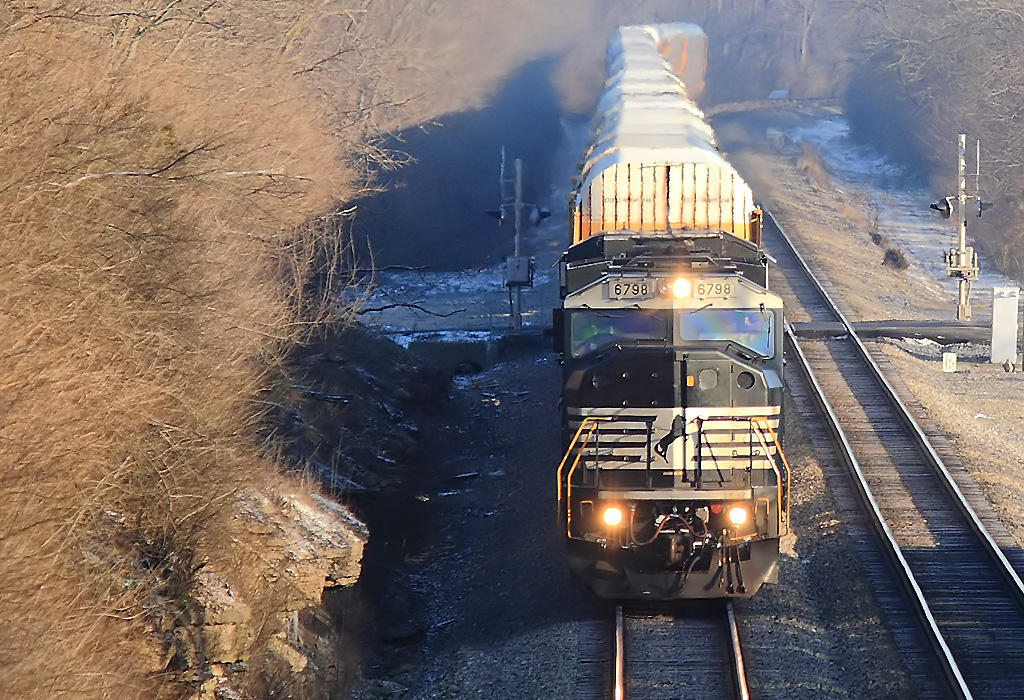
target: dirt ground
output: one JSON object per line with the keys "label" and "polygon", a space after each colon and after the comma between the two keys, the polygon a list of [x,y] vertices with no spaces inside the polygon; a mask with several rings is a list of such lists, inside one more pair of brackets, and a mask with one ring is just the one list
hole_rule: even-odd
{"label": "dirt ground", "polygon": [[1007,373],[1001,366],[987,363],[984,358],[959,359],[957,373],[942,373],[942,346],[900,342],[882,344],[882,349],[903,380],[926,409],[928,415],[949,438],[1000,518],[1019,545],[1024,546],[1024,372]]}

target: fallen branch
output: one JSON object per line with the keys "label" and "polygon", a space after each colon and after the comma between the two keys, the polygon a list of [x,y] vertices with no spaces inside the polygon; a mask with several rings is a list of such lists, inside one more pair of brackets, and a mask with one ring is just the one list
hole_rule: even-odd
{"label": "fallen branch", "polygon": [[[85,181],[99,178],[114,177],[129,177],[163,179],[170,181],[178,181],[187,179],[187,176],[167,176],[162,174],[172,166],[167,166],[155,171],[113,171],[98,173],[89,173],[67,183],[49,183],[65,189],[73,187]],[[228,177],[263,177],[273,181],[281,179],[304,181],[311,181],[311,178],[300,175],[290,175],[285,173],[268,170],[254,170],[250,171],[224,171],[219,174]],[[216,174],[215,170],[205,174]]]}
{"label": "fallen branch", "polygon": [[352,271],[361,274],[369,273],[373,274],[398,270],[404,271],[421,272],[434,270],[438,268],[428,266],[387,265],[380,267],[357,268]]}
{"label": "fallen branch", "polygon": [[435,312],[413,303],[395,303],[383,305],[379,307],[363,308],[355,312],[358,316],[366,313],[383,311],[395,308],[411,308],[433,316],[442,317],[449,317],[466,311],[466,309],[458,309],[447,313]]}

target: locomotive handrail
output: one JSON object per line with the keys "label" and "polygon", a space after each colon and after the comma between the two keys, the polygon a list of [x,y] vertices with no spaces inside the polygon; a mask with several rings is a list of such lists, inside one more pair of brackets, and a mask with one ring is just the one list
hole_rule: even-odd
{"label": "locomotive handrail", "polygon": [[[711,460],[715,469],[722,470],[718,462],[722,456],[715,453],[715,447],[708,436],[709,431],[720,430],[715,423],[728,423],[736,425],[730,432],[748,430],[751,454],[747,455],[751,460],[758,455],[754,448],[754,438],[758,436],[758,442],[765,451],[764,458],[781,479],[781,473],[770,454],[770,445],[774,445],[777,452],[782,453],[781,445],[768,417],[743,415],[711,415],[695,418],[691,422],[697,424],[697,430],[692,435],[695,446],[695,477],[699,484],[703,459]],[[582,452],[590,443],[593,436],[600,438],[600,429],[596,422],[643,423],[646,434],[645,456],[638,461],[644,461],[649,482],[652,463],[653,419],[647,417],[621,416],[588,416],[583,418],[559,466],[558,473],[558,500],[561,500],[562,475],[573,449],[579,449],[581,454],[576,461],[582,461]],[[595,443],[595,452],[590,456],[593,461],[591,466],[598,474],[597,478],[599,483],[601,471],[614,467],[602,466],[602,459]],[[769,446],[766,438],[755,433],[764,431],[761,427],[762,422],[772,438]],[[786,493],[789,487],[789,466],[782,454],[787,480]],[[581,441],[580,437],[589,422],[594,424]],[[706,448],[708,456],[704,457],[702,448]],[[684,435],[680,434],[676,438],[682,439]],[[710,424],[709,428],[704,428],[705,424]]]}
{"label": "locomotive handrail", "polygon": [[770,424],[767,417],[756,416],[750,418],[752,431],[757,437],[762,447],[765,451],[765,456],[776,476],[777,500],[781,509],[782,499],[782,476],[774,457],[770,453],[770,449],[763,432],[761,424],[766,428],[776,448],[776,454],[781,458],[786,474],[785,517],[786,533],[780,531],[779,535],[790,534],[791,474],[791,470],[776,434]]}
{"label": "locomotive handrail", "polygon": [[[748,420],[750,435],[756,438],[764,454],[765,461],[769,464],[775,476],[777,496],[777,501],[780,505],[780,515],[784,509],[785,517],[785,532],[780,528],[779,536],[790,534],[791,470],[776,434],[767,416],[750,416]],[[704,432],[702,427],[704,422],[715,421],[731,421],[735,422],[742,419],[735,416],[710,416],[704,419],[699,419],[698,428],[697,444],[699,450]],[[785,473],[785,506],[783,510],[782,474],[777,462],[771,453],[771,445],[775,446],[775,451],[781,458]],[[765,435],[764,428],[772,440],[770,445]],[[697,470],[701,468],[700,455],[698,451],[698,459]],[[753,446],[749,458],[753,461]]]}
{"label": "locomotive handrail", "polygon": [[560,511],[562,499],[562,475],[564,467],[577,444],[584,429],[588,423],[592,424],[578,451],[567,476],[566,489],[566,527],[567,535],[571,537],[571,482],[572,476],[583,455],[583,449],[597,428],[599,423],[613,420],[613,417],[599,416],[588,416],[583,419],[573,439],[570,443],[557,469],[557,503]]}

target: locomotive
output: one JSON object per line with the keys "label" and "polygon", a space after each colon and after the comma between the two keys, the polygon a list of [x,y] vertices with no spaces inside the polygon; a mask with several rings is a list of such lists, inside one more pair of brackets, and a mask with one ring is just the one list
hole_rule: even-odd
{"label": "locomotive", "polygon": [[553,335],[562,360],[562,426],[565,451],[557,470],[558,523],[567,538],[569,569],[601,598],[662,600],[751,596],[766,582],[776,582],[780,537],[789,531],[789,469],[781,448],[783,388],[783,304],[767,287],[768,256],[760,248],[761,214],[746,183],[717,150],[712,130],[690,96],[703,88],[708,38],[697,25],[674,23],[619,28],[608,43],[606,85],[595,114],[592,137],[569,200],[571,242],[559,262],[561,307],[555,310]]}

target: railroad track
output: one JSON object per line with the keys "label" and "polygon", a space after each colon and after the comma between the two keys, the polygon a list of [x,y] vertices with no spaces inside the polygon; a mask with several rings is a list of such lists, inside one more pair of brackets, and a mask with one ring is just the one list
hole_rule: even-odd
{"label": "railroad track", "polygon": [[672,609],[615,606],[612,625],[607,621],[586,623],[580,628],[578,667],[575,698],[599,700],[666,700],[675,698],[749,700],[741,647],[732,603],[723,601],[690,601],[683,607]]}
{"label": "railroad track", "polygon": [[[809,397],[816,402],[835,441],[839,458],[846,464],[893,574],[897,577],[928,648],[934,653],[928,664],[939,670],[945,686],[938,692],[926,682],[921,694],[985,698],[1019,698],[1024,692],[1024,664],[1017,663],[1024,653],[1024,586],[1013,564],[1024,565],[1019,549],[995,518],[989,516],[979,492],[966,496],[879,366],[878,362],[804,262],[787,237],[769,216],[765,230],[766,244],[785,280],[771,280],[786,299],[787,310],[803,309],[811,320],[838,324],[836,336],[820,340],[799,340],[789,333],[790,355],[806,374]],[[893,630],[898,642],[907,630]]]}
{"label": "railroad track", "polygon": [[685,611],[669,614],[662,610],[624,609],[621,605],[616,607],[614,631],[609,668],[611,689],[601,693],[601,697],[619,700],[656,700],[685,697],[714,699],[729,698],[748,699],[742,653],[732,604],[713,601],[706,604],[688,605]]}

